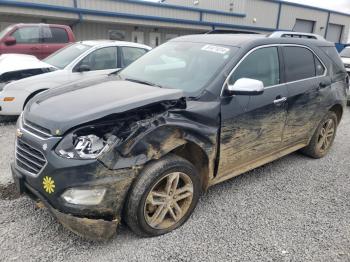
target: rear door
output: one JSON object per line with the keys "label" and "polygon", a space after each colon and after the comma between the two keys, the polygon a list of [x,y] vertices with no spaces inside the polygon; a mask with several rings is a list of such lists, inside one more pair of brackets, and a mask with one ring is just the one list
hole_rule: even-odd
{"label": "rear door", "polygon": [[42,45],[40,37],[40,26],[32,25],[28,25],[30,26],[22,26],[16,29],[12,32],[10,36],[14,37],[16,40],[16,45],[6,46],[4,49],[4,53],[13,53],[26,54],[33,55],[39,58],[39,59],[42,58]]}
{"label": "rear door", "polygon": [[238,80],[242,78],[247,78],[259,80],[264,83],[264,93],[260,95],[252,96],[241,95],[223,96],[221,103],[221,112],[222,122],[221,129],[220,158],[218,176],[225,176],[262,158],[281,149],[283,131],[285,124],[287,113],[286,106],[287,90],[282,78],[280,58],[281,55],[277,46],[273,47],[263,47],[256,50],[249,54],[238,66],[233,72],[228,81],[231,86]]}
{"label": "rear door", "polygon": [[42,58],[44,58],[55,52],[60,49],[67,45],[69,42],[69,37],[68,33],[64,28],[60,27],[44,25],[42,27],[42,39],[43,45],[42,54]]}
{"label": "rear door", "polygon": [[147,53],[147,50],[145,49],[133,47],[127,47],[123,46],[125,47],[120,47],[121,52],[121,62],[120,67],[123,68],[127,66],[142,56],[146,53]]}
{"label": "rear door", "polygon": [[326,95],[330,88],[330,79],[326,75],[326,68],[319,58],[309,48],[301,46],[283,46],[283,53],[285,64],[285,78],[288,90],[288,115],[284,135],[284,144],[287,145],[293,144],[304,141],[308,139],[315,126],[320,120],[324,113],[322,109],[326,106],[320,106],[326,98]]}

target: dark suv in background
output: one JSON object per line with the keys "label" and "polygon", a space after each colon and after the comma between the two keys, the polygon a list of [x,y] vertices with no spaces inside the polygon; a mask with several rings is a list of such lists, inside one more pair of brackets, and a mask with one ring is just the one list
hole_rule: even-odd
{"label": "dark suv in background", "polygon": [[13,176],[20,191],[45,204],[61,223],[77,234],[96,239],[112,237],[120,221],[124,220],[133,231],[142,236],[157,236],[171,231],[182,225],[189,217],[197,204],[201,192],[211,186],[298,150],[313,158],[321,158],[327,154],[335,138],[337,127],[341,120],[346,100],[347,74],[333,44],[324,40],[254,35],[207,34],[176,38],[149,52],[117,74],[113,74],[103,82],[92,79],[44,92],[30,101],[18,121],[15,162],[12,166]]}
{"label": "dark suv in background", "polygon": [[70,43],[75,41],[74,34],[69,26],[53,24],[16,24],[8,27],[0,32],[0,55],[9,53],[26,54],[33,55],[40,59],[46,58],[46,57]]}

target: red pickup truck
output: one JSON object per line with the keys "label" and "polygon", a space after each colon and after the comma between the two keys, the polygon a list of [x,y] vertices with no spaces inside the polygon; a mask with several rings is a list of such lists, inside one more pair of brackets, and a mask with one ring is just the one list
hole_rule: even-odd
{"label": "red pickup truck", "polygon": [[70,43],[75,41],[74,34],[69,26],[52,24],[16,24],[8,27],[0,32],[0,54],[11,53],[29,54],[35,56],[40,59],[46,58],[46,57]]}

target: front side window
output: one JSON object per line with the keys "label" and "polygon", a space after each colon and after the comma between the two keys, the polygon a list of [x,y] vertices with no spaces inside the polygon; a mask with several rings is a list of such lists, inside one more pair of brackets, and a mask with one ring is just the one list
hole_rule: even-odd
{"label": "front side window", "polygon": [[211,79],[217,75],[238,49],[237,47],[223,46],[214,44],[170,41],[145,54],[121,72],[120,76],[125,79],[132,79],[141,81],[145,81],[167,88],[171,88],[180,89],[184,91],[186,95],[195,95],[209,83]]}
{"label": "front side window", "polygon": [[116,69],[117,67],[117,47],[105,47],[107,48],[102,48],[95,51],[94,51],[84,58],[79,64],[80,65],[85,65],[89,67],[91,71],[99,70]]}
{"label": "front side window", "polygon": [[314,54],[309,50],[307,48],[290,46],[291,47],[284,47],[284,54],[286,78],[286,82],[290,82],[310,78],[316,76],[315,62],[314,58]]}
{"label": "front side window", "polygon": [[79,43],[77,43],[68,46],[56,52],[45,59],[43,61],[57,68],[62,69],[63,69],[85,52],[91,48],[91,46]]}
{"label": "front side window", "polygon": [[241,62],[232,75],[229,80],[229,84],[232,85],[238,80],[242,78],[248,78],[262,81],[265,87],[276,85],[280,83],[280,77],[279,62],[278,51],[277,47],[268,47],[264,48],[261,48],[255,51],[250,54]]}
{"label": "front side window", "polygon": [[43,26],[43,42],[46,43],[68,43],[69,41],[68,35],[65,29],[56,27]]}
{"label": "front side window", "polygon": [[35,43],[39,43],[40,41],[40,27],[23,27],[18,29],[11,35],[16,39],[17,44],[18,43],[24,43],[28,44]]}
{"label": "front side window", "polygon": [[123,67],[125,67],[127,66],[139,58],[147,52],[147,50],[139,48],[131,47],[121,47],[122,55],[123,59],[122,60]]}

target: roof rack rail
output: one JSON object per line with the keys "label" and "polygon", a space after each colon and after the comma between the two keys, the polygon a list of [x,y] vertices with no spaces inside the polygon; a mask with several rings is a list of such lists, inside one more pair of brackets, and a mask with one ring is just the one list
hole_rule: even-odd
{"label": "roof rack rail", "polygon": [[260,34],[260,33],[252,31],[235,30],[223,29],[214,29],[205,33],[206,34]]}
{"label": "roof rack rail", "polygon": [[268,37],[273,38],[283,38],[281,37],[288,38],[301,38],[310,39],[321,40],[325,40],[324,37],[321,36],[316,34],[310,33],[299,32],[285,31],[276,31],[268,35]]}

